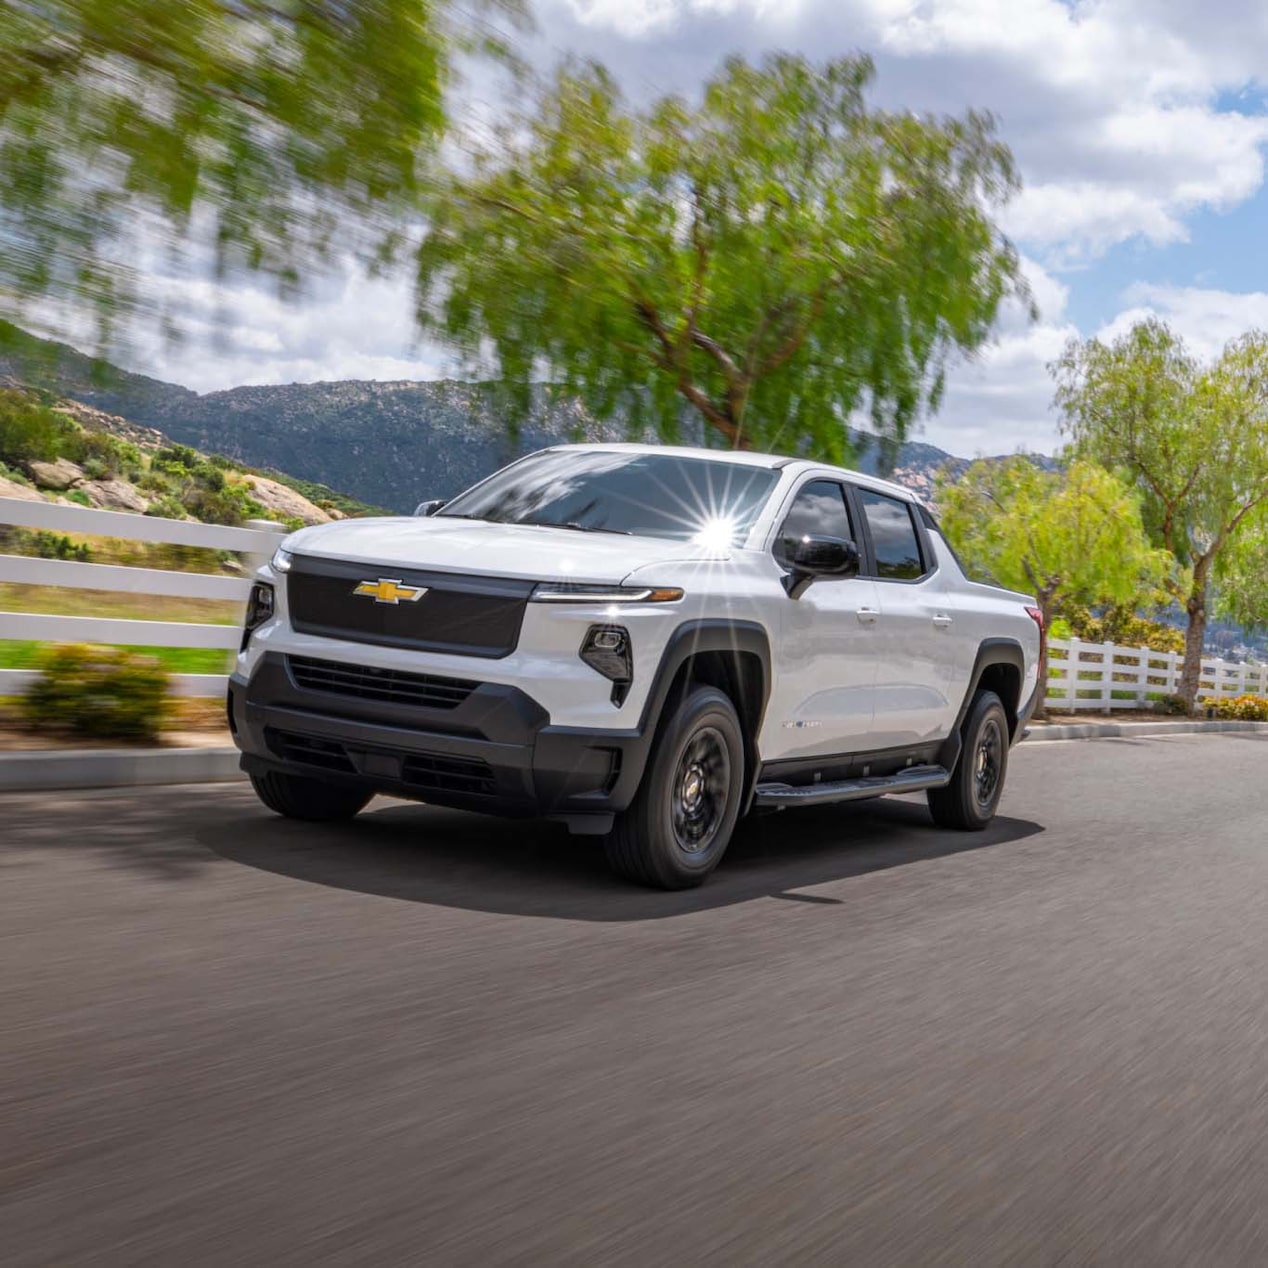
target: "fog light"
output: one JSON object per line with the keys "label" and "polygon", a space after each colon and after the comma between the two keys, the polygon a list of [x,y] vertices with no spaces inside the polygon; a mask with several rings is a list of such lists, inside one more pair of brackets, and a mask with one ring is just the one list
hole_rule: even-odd
{"label": "fog light", "polygon": [[253,585],[248,600],[240,651],[245,651],[253,632],[273,618],[275,611],[275,602],[274,587],[265,583],[258,582]]}
{"label": "fog light", "polygon": [[607,625],[589,627],[578,654],[584,662],[613,683],[611,698],[614,704],[619,705],[624,701],[632,682],[632,660],[629,633],[624,627]]}

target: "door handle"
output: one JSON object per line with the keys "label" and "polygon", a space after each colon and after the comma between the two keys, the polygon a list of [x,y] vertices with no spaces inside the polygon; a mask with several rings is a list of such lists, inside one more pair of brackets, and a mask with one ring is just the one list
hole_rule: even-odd
{"label": "door handle", "polygon": [[879,615],[879,611],[873,608],[867,607],[862,607],[857,610],[857,619],[862,624],[870,624],[874,623]]}
{"label": "door handle", "polygon": [[937,614],[932,617],[932,622],[934,626],[940,629],[949,629],[953,623],[953,618],[947,614]]}

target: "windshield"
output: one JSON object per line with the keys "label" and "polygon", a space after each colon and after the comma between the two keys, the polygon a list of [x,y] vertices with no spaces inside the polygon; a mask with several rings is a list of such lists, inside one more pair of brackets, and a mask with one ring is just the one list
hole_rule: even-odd
{"label": "windshield", "polygon": [[446,505],[439,516],[657,537],[724,547],[743,542],[779,477],[776,470],[719,460],[640,452],[567,450],[543,452],[500,472]]}

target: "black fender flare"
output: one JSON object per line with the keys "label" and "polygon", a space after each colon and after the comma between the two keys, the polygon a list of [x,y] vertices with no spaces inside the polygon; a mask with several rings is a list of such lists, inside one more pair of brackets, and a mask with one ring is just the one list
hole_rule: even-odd
{"label": "black fender flare", "polygon": [[624,811],[634,798],[642,779],[673,685],[682,667],[696,655],[711,653],[752,654],[759,664],[761,677],[753,710],[743,709],[737,701],[737,712],[750,714],[749,720],[742,722],[746,753],[745,807],[757,778],[757,739],[772,686],[770,640],[764,627],[756,621],[724,618],[705,618],[686,621],[676,627],[664,646],[636,727],[613,732],[599,732],[567,727],[545,727],[538,737],[539,748],[580,735],[598,747],[619,744],[621,756],[619,773],[607,797],[607,807],[616,812]]}
{"label": "black fender flare", "polygon": [[[995,637],[983,640],[979,646],[967,687],[956,717],[953,729],[940,748],[937,761],[948,770],[954,769],[962,746],[961,727],[986,670],[996,665],[1006,665],[1017,670],[1019,678],[1019,691],[1025,680],[1025,656],[1020,643],[1013,638]],[[1015,720],[1013,740],[1019,734],[1024,720],[1022,702],[1019,695],[1018,701],[1004,702],[1006,712],[1010,712]]]}
{"label": "black fender flare", "polygon": [[762,668],[754,735],[760,728],[771,686],[771,655],[769,638],[765,629],[756,621],[721,618],[705,618],[686,622],[677,627],[667,642],[656,671],[652,688],[644,704],[639,729],[646,734],[655,734],[672,684],[682,666],[698,654],[715,652],[754,654]]}

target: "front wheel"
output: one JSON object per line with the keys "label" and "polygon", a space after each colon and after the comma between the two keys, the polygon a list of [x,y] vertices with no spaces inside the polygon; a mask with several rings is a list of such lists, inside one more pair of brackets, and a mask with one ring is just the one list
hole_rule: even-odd
{"label": "front wheel", "polygon": [[618,874],[642,884],[672,890],[699,886],[718,865],[729,843],[739,813],[744,775],[744,752],[739,720],[730,698],[713,687],[698,687],[687,694],[657,730],[654,751],[632,805],[620,815],[604,845],[610,865]]}
{"label": "front wheel", "polygon": [[999,698],[994,692],[983,690],[976,694],[962,728],[963,745],[949,784],[942,788],[930,790],[926,796],[934,822],[943,827],[974,831],[985,829],[995,816],[1004,786],[1009,748],[1009,734],[1006,714]]}
{"label": "front wheel", "polygon": [[370,801],[372,794],[356,788],[276,771],[251,776],[251,782],[258,797],[267,808],[284,817],[313,822],[324,822],[351,819]]}

